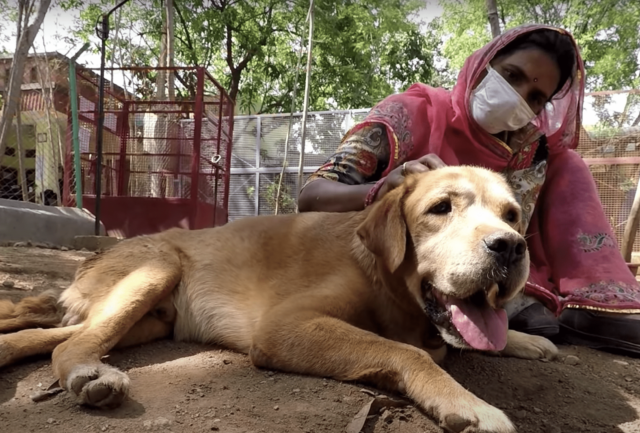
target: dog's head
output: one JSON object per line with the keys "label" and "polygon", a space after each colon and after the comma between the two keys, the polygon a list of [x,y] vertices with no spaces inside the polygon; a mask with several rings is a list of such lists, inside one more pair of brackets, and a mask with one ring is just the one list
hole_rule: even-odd
{"label": "dog's head", "polygon": [[[405,182],[374,205],[357,232],[362,242],[392,274],[402,272],[412,295],[430,317],[446,342],[456,347],[483,350],[502,350],[506,344],[507,320],[503,305],[524,288],[529,272],[529,256],[522,230],[521,209],[505,179],[500,175],[480,167],[448,167],[409,177]],[[408,271],[403,263],[414,263]]]}

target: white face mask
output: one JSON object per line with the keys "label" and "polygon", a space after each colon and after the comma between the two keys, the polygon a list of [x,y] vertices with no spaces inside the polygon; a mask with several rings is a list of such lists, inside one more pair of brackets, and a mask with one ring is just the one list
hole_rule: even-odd
{"label": "white face mask", "polygon": [[504,131],[515,131],[525,126],[536,117],[534,113],[526,102],[520,95],[501,75],[487,64],[488,73],[485,77],[473,91],[471,97],[471,114],[478,124],[490,134],[494,134]]}

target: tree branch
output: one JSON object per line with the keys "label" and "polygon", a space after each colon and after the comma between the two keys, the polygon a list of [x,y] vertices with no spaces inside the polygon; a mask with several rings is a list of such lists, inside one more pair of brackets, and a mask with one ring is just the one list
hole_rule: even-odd
{"label": "tree branch", "polygon": [[588,27],[595,28],[599,25],[602,19],[608,15],[608,13],[612,6],[610,1],[604,8],[604,10],[599,13],[599,19],[597,22],[593,23],[594,22],[589,22],[589,19],[586,19],[584,23],[580,32],[580,34],[585,33]]}
{"label": "tree branch", "polygon": [[526,0],[528,5],[529,5],[530,10],[533,12],[535,22],[540,22],[540,17],[536,9],[536,5],[534,2],[533,4],[531,0]]}
{"label": "tree branch", "polygon": [[242,71],[247,65],[255,55],[258,51],[258,47],[262,47],[266,45],[268,41],[269,37],[272,33],[271,23],[273,10],[273,5],[270,5],[267,14],[267,24],[263,28],[263,32],[260,39],[257,44],[257,46],[247,52],[245,56],[241,61],[236,68],[237,71]]}
{"label": "tree branch", "polygon": [[227,64],[229,67],[232,73],[236,70],[235,69],[233,62],[232,53],[232,31],[230,25],[226,24],[226,58]]}
{"label": "tree branch", "polygon": [[212,47],[211,44],[207,44],[207,47],[205,53],[203,57],[204,65],[205,68],[208,68],[211,64],[211,60],[210,56]]}
{"label": "tree branch", "polygon": [[273,110],[282,107],[287,101],[290,97],[290,93],[285,92],[278,97],[274,99],[268,104],[262,104],[260,111],[258,114],[273,113]]}
{"label": "tree branch", "polygon": [[197,56],[193,45],[193,41],[190,34],[186,21],[179,7],[178,6],[177,2],[174,2],[174,6],[176,14],[177,14],[180,21],[186,37],[186,41],[185,46],[189,49],[191,60],[194,64],[197,64]]}
{"label": "tree branch", "polygon": [[192,83],[188,83],[182,76],[181,73],[180,73],[176,71],[175,76],[178,81],[191,93],[191,98],[195,98],[196,91]]}

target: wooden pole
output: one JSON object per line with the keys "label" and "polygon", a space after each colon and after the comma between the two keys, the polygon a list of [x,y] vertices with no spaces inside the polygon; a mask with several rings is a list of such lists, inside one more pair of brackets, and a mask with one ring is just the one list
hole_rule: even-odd
{"label": "wooden pole", "polygon": [[300,45],[300,49],[295,71],[296,71],[295,76],[291,102],[291,108],[289,117],[288,126],[284,147],[284,154],[282,167],[278,183],[276,195],[274,215],[278,215],[279,211],[279,204],[282,191],[282,184],[284,179],[286,167],[288,166],[288,152],[291,133],[291,129],[293,121],[293,116],[295,111],[296,97],[298,85],[298,80],[301,61],[303,50],[303,41],[301,38]]}
{"label": "wooden pole", "polygon": [[74,168],[76,195],[76,208],[83,209],[83,200],[82,171],[80,154],[79,133],[78,102],[78,98],[76,82],[76,61],[83,52],[90,48],[90,43],[86,42],[76,54],[69,59],[69,91],[72,125],[72,136],[74,159]]}
{"label": "wooden pole", "polygon": [[299,163],[297,188],[298,196],[303,184],[303,175],[306,133],[306,125],[308,106],[308,101],[310,85],[312,58],[313,35],[314,5],[314,1],[311,0],[309,11],[309,35],[307,53],[306,76],[304,93],[301,135],[301,145]]}
{"label": "wooden pole", "polygon": [[624,258],[627,263],[631,263],[634,242],[640,221],[640,188],[636,188],[636,190],[632,206],[625,227],[623,238],[622,246],[621,250]]}

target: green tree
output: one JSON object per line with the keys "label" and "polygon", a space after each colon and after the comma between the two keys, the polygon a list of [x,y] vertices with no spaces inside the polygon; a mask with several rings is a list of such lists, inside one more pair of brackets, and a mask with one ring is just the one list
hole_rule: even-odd
{"label": "green tree", "polygon": [[15,13],[14,9],[9,6],[8,0],[0,0],[0,10],[3,11],[0,15],[0,54],[7,54],[9,51],[7,45],[6,45],[9,39],[10,32],[11,32],[9,28],[11,23],[15,22],[15,18],[12,16],[16,14]]}
{"label": "green tree", "polygon": [[[25,66],[29,51],[33,45],[34,40],[40,30],[42,23],[51,3],[51,0],[41,0],[36,7],[35,1],[20,0],[18,4],[17,15],[16,45],[11,64],[8,81],[5,77],[5,85],[7,89],[4,97],[6,101],[0,114],[0,163],[4,155],[8,136],[12,127],[14,115],[18,114],[18,148],[20,144],[19,127],[20,121],[19,106],[22,82]],[[26,201],[26,182],[22,182]],[[3,14],[12,13],[13,11],[4,10]],[[20,168],[21,176],[24,172]]]}
{"label": "green tree", "polygon": [[[638,85],[640,66],[640,3],[635,0],[540,0],[536,2],[515,0],[499,0],[498,9],[502,26],[506,29],[526,23],[536,23],[552,25],[564,28],[572,32],[580,47],[587,70],[587,83],[589,90],[608,90],[634,87]],[[440,20],[439,37],[448,37],[443,47],[443,54],[453,68],[459,69],[467,57],[475,50],[481,47],[491,39],[485,0],[440,0],[444,11]]]}
{"label": "green tree", "polygon": [[[506,29],[528,23],[536,23],[552,25],[567,29],[576,39],[585,62],[587,91],[639,88],[640,84],[640,3],[636,0],[539,0],[535,2],[528,0],[497,0],[498,12],[502,27]],[[491,33],[487,15],[486,0],[440,0],[444,12],[434,25],[437,37],[446,39],[441,52],[452,70],[459,70],[469,55],[491,40]],[[601,109],[601,120],[605,116],[609,123],[614,122],[618,125],[637,123],[634,109],[638,107],[638,98],[630,98],[624,112],[608,114]]]}
{"label": "green tree", "polygon": [[598,129],[606,131],[610,133],[626,126],[636,127],[640,125],[640,94],[634,93],[627,93],[622,111],[616,111],[611,109],[612,97],[611,95],[594,96],[593,104],[593,108],[600,121],[598,125],[596,125]]}
{"label": "green tree", "polygon": [[[175,65],[201,65],[206,67],[238,102],[244,112],[288,112],[296,74],[296,65],[305,33],[309,1],[255,0],[175,0]],[[434,79],[433,54],[438,48],[436,39],[421,33],[414,18],[424,2],[417,0],[315,0],[314,58],[310,102],[310,110],[369,107],[393,91],[401,90],[415,81],[430,82]],[[122,37],[108,41],[107,54],[110,58],[119,50],[123,54],[119,60],[122,66],[144,66],[157,64],[161,34],[161,0],[151,0],[147,2],[132,2],[124,7],[120,25]],[[112,6],[112,0],[103,0],[83,8],[79,25],[73,33],[76,37],[97,42],[93,37],[95,24],[100,14]],[[193,93],[193,83],[187,76],[179,76],[178,81],[183,91]],[[152,92],[139,84],[138,93]],[[153,77],[147,73],[143,78],[149,83]],[[303,93],[298,92],[298,109]],[[303,74],[299,74],[301,87]]]}

